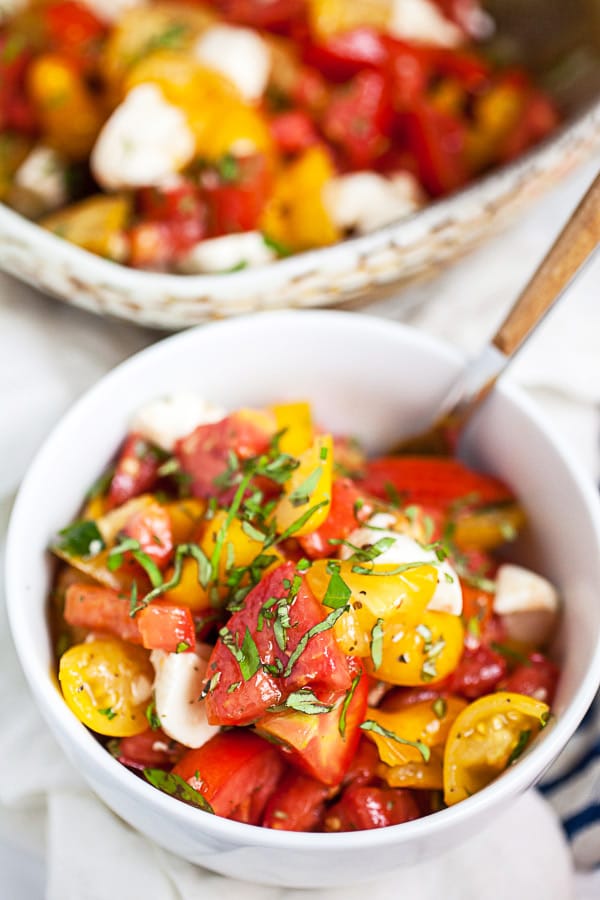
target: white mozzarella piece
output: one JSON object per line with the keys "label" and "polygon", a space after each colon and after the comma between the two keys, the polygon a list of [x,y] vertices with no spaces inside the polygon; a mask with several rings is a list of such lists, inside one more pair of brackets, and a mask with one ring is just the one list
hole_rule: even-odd
{"label": "white mozzarella piece", "polygon": [[179,263],[179,270],[187,274],[208,273],[221,273],[244,267],[254,267],[267,264],[275,258],[275,254],[267,245],[262,234],[256,231],[252,231],[205,240],[195,245]]}
{"label": "white mozzarella piece", "polygon": [[107,190],[116,190],[161,184],[188,163],[193,157],[195,150],[195,140],[182,111],[166,101],[160,89],[152,84],[141,84],[130,91],[123,102],[115,110],[102,128],[91,155],[91,168],[98,182]]}
{"label": "white mozzarella piece", "polygon": [[220,73],[233,83],[243,98],[250,102],[260,100],[267,85],[271,68],[271,55],[266,42],[252,29],[221,24],[208,28],[199,39],[195,47],[195,56],[201,64]]}
{"label": "white mozzarella piece", "polygon": [[133,8],[147,5],[147,0],[78,0],[89,9],[101,20],[108,23],[116,22],[124,13]]}
{"label": "white mozzarella piece", "polygon": [[28,155],[15,174],[14,182],[17,186],[28,194],[40,214],[54,210],[67,202],[66,176],[66,163],[62,156],[53,149],[43,145],[38,145]]}
{"label": "white mozzarella piece", "polygon": [[211,404],[200,396],[190,392],[183,392],[152,401],[140,409],[136,414],[131,425],[132,431],[140,434],[147,440],[171,453],[177,440],[188,435],[200,425],[211,424],[219,421],[227,415],[225,409]]}
{"label": "white mozzarella piece", "polygon": [[559,610],[559,599],[556,589],[547,579],[525,568],[511,564],[504,564],[499,567],[496,579],[496,590],[493,606],[494,612],[501,616],[510,637],[516,640],[537,644],[544,644],[551,636],[556,624]]}
{"label": "white mozzarella piece", "polygon": [[[440,564],[433,550],[428,550],[408,535],[388,530],[378,524],[379,516],[373,516],[365,526],[352,532],[348,539],[349,543],[359,547],[371,546],[383,538],[391,538],[395,542],[375,559],[376,565],[383,564],[398,565],[415,562],[434,563],[438,571],[438,583],[433,597],[427,609],[458,615],[462,613],[462,592],[458,576],[447,560]],[[343,544],[340,555],[343,560],[349,558],[354,551]],[[370,529],[369,524],[376,527]]]}
{"label": "white mozzarella piece", "polygon": [[464,35],[460,28],[443,14],[441,10],[433,0],[393,0],[389,30],[392,35],[404,40],[444,47],[456,47],[464,42]]}
{"label": "white mozzarella piece", "polygon": [[341,176],[331,179],[325,186],[323,192],[323,202],[332,221],[342,230],[354,230],[360,233],[367,233],[398,220],[411,213],[423,204],[423,195],[417,180],[409,173],[400,173],[389,180],[373,172],[364,171]]}
{"label": "white mozzarella piece", "polygon": [[187,747],[196,748],[207,742],[211,737],[219,731],[218,727],[209,725],[206,716],[204,700],[199,699],[206,679],[207,660],[195,652],[169,653],[159,650],[154,650],[150,658],[155,670],[154,692],[156,712],[160,720],[163,731],[170,737]]}

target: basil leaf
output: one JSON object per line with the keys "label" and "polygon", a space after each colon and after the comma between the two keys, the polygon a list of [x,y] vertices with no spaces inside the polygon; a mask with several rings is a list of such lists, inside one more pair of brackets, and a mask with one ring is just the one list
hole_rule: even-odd
{"label": "basil leaf", "polygon": [[184,779],[179,776],[160,769],[144,768],[143,773],[148,782],[163,792],[199,809],[214,814],[213,808],[203,795],[188,784]]}
{"label": "basil leaf", "polygon": [[323,466],[318,466],[302,483],[289,494],[288,499],[294,507],[306,505],[314,492],[323,471]]}
{"label": "basil leaf", "polygon": [[90,519],[76,522],[59,531],[56,548],[70,556],[87,557],[95,556],[105,548],[105,543],[96,523]]}
{"label": "basil leaf", "polygon": [[282,705],[270,708],[270,712],[279,711],[283,709],[291,709],[302,713],[315,715],[329,713],[333,708],[333,706],[321,703],[310,688],[305,687],[290,694]]}
{"label": "basil leaf", "polygon": [[509,757],[506,764],[507,768],[513,764],[522,754],[528,745],[531,735],[531,730],[520,731],[518,740]]}
{"label": "basil leaf", "polygon": [[339,573],[339,564],[337,564],[337,569],[333,568],[330,569],[331,573],[330,579],[322,602],[324,606],[334,609],[338,609],[342,607],[346,607],[351,597],[352,592]]}
{"label": "basil leaf", "polygon": [[419,752],[426,763],[430,761],[430,748],[421,741],[412,741],[403,738],[391,731],[384,728],[375,721],[371,720],[367,720],[361,724],[360,728],[365,731],[369,731],[392,740],[401,744],[411,746]]}
{"label": "basil leaf", "polygon": [[346,732],[346,721],[348,709],[352,700],[357,687],[361,678],[360,674],[353,679],[350,689],[347,692],[341,708],[340,716],[338,726],[341,737],[345,740]]}
{"label": "basil leaf", "polygon": [[381,666],[383,655],[383,631],[384,619],[378,618],[371,632],[370,653],[374,668],[376,670]]}
{"label": "basil leaf", "polygon": [[332,628],[335,623],[348,608],[346,606],[335,610],[331,613],[322,621],[314,626],[306,632],[300,640],[294,651],[289,658],[287,665],[284,671],[284,677],[289,677],[295,664],[304,651],[310,639],[320,633]]}

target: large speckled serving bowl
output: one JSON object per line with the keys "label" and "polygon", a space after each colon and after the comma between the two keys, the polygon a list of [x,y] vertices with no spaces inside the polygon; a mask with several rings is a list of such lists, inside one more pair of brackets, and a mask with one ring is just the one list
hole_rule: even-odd
{"label": "large speckled serving bowl", "polygon": [[450,197],[437,202],[411,216],[368,235],[251,270],[215,276],[188,276],[139,272],[102,259],[57,238],[0,204],[0,268],[66,301],[101,314],[117,316],[143,324],[171,330],[252,310],[339,304],[358,296],[371,300],[390,283],[409,281],[417,276],[435,272],[440,265],[467,251],[515,216],[524,207],[600,147],[600,0],[488,0],[486,5],[498,26],[489,50],[506,62],[518,61],[530,68],[555,98],[564,115],[564,125],[552,137],[514,163],[496,171]]}
{"label": "large speckled serving bowl", "polygon": [[8,611],[15,644],[32,692],[58,742],[98,795],[126,821],[178,855],[213,870],[241,879],[297,887],[340,885],[365,880],[434,856],[478,834],[537,780],[567,742],[591,702],[600,681],[600,505],[594,484],[586,479],[524,395],[506,383],[496,389],[465,435],[465,453],[470,461],[508,481],[528,512],[529,526],[515,550],[516,558],[552,578],[565,600],[558,651],[563,671],[555,704],[556,717],[522,759],[487,788],[463,802],[424,819],[378,830],[338,834],[285,833],[220,819],[164,795],[117,763],[64,704],[55,678],[45,610],[53,569],[46,549],[55,532],[76,515],[85,492],[117,448],[135,411],[149,399],[183,389],[194,390],[226,408],[267,404],[277,400],[307,398],[313,403],[317,420],[335,432],[355,434],[374,453],[423,426],[463,364],[454,350],[403,326],[363,315],[332,311],[272,312],[222,322],[179,334],[149,348],[117,368],[81,399],[53,432],[30,469],[15,504],[6,550]]}

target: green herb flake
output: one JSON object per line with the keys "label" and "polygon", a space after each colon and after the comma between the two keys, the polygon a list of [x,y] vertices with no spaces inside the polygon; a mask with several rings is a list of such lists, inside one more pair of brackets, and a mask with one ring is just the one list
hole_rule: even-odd
{"label": "green herb flake", "polygon": [[181,653],[185,652],[189,650],[190,644],[185,641],[181,641],[177,644],[176,649],[176,653]]}
{"label": "green herb flake", "polygon": [[371,632],[370,653],[374,669],[376,670],[382,665],[383,651],[383,631],[384,619],[378,618]]}
{"label": "green herb flake", "polygon": [[510,766],[522,755],[528,744],[531,736],[531,730],[522,730],[519,734],[518,740],[507,761],[507,768]]}
{"label": "green herb flake", "polygon": [[96,523],[92,520],[85,520],[76,522],[59,531],[58,535],[59,539],[56,545],[57,549],[69,556],[88,558],[98,555],[105,547],[105,543]]}
{"label": "green herb flake", "polygon": [[242,684],[243,683],[239,681],[233,683],[228,686],[227,691],[229,694],[234,692],[240,688]]}
{"label": "green herb flake", "polygon": [[244,681],[250,680],[256,673],[260,667],[261,663],[260,657],[256,645],[248,627],[246,629],[241,647],[237,645],[234,637],[226,626],[219,631],[219,635],[223,643],[235,658],[237,662]]}
{"label": "green herb flake", "polygon": [[156,710],[155,702],[153,699],[147,706],[145,712],[145,716],[151,729],[155,731],[161,728],[161,722]]}
{"label": "green herb flake", "polygon": [[361,678],[361,674],[357,674],[353,680],[350,689],[347,691],[343,702],[341,708],[338,726],[339,732],[344,741],[346,737],[346,723],[348,710],[353,698],[355,692]]}
{"label": "green herb flake", "polygon": [[374,733],[392,740],[401,744],[411,746],[417,750],[421,755],[425,763],[428,763],[431,755],[429,747],[420,741],[412,741],[401,737],[395,733],[383,727],[373,720],[367,720],[361,724],[360,728],[365,731]]}
{"label": "green herb flake", "polygon": [[314,715],[329,713],[333,707],[320,701],[309,687],[304,687],[297,691],[291,693],[286,699],[284,703],[279,706],[270,708],[269,712],[276,712],[288,709],[307,714]]}
{"label": "green herb flake", "polygon": [[322,602],[324,606],[334,609],[338,609],[347,606],[352,594],[351,590],[339,573],[339,564],[337,564],[337,570],[330,571],[330,563],[326,569],[330,574],[330,579]]}
{"label": "green herb flake", "polygon": [[338,609],[333,610],[325,619],[318,623],[306,632],[300,640],[294,651],[290,656],[284,671],[284,677],[289,677],[295,664],[304,651],[310,639],[318,634],[330,629],[340,617],[349,607],[345,606]]}
{"label": "green herb flake", "polygon": [[434,713],[438,719],[442,719],[445,717],[447,710],[447,704],[445,699],[439,696],[432,704],[432,709]]}
{"label": "green herb flake", "polygon": [[306,505],[309,501],[317,486],[323,472],[323,466],[318,466],[300,485],[289,494],[288,499],[292,506],[297,507]]}
{"label": "green herb flake", "polygon": [[206,812],[214,814],[213,808],[203,795],[192,787],[181,777],[173,773],[166,772],[161,769],[145,768],[144,775],[148,782],[163,792],[190,805],[198,808]]}
{"label": "green herb flake", "polygon": [[113,720],[118,714],[110,707],[105,708],[97,709],[97,712],[102,715],[107,717],[109,721]]}

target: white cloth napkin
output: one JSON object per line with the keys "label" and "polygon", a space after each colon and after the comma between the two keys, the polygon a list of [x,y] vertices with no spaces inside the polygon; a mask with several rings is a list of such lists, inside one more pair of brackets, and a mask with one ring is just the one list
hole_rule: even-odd
{"label": "white cloth napkin", "polygon": [[[0,896],[12,900],[40,900],[44,883],[46,900],[158,900],[236,898],[347,900],[364,896],[364,888],[300,892],[259,887],[221,878],[180,861],[128,828],[93,796],[59,750],[36,711],[19,669],[7,630],[4,609],[0,602],[0,870]],[[12,496],[35,449],[66,407],[111,366],[156,338],[156,334],[119,323],[104,321],[44,297],[4,276],[0,276],[0,511],[0,548],[4,537]],[[367,888],[374,900],[396,897],[399,890],[412,900],[504,900],[509,896],[531,900],[568,900],[576,895],[581,900],[598,896],[600,887],[594,875],[573,879],[569,854],[553,811],[537,794],[531,792],[466,846],[450,852],[433,862],[378,881]],[[491,332],[593,175],[591,166],[556,191],[514,229],[446,272],[436,280],[406,290],[398,299],[378,302],[370,311],[391,318],[403,318],[473,353]],[[534,393],[592,474],[598,474],[597,407],[600,402],[600,366],[596,349],[600,320],[594,289],[600,269],[597,263],[590,268],[564,306],[552,315],[514,368],[514,375]]]}

